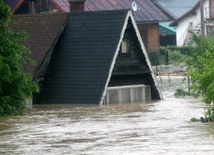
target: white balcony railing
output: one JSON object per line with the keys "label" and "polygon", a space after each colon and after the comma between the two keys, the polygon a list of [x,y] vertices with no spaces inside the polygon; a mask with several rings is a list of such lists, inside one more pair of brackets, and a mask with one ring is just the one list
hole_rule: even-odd
{"label": "white balcony railing", "polygon": [[148,85],[127,85],[127,86],[109,87],[107,90],[107,91],[104,103],[108,104],[109,103],[129,103],[136,102],[151,101],[151,93],[150,86]]}

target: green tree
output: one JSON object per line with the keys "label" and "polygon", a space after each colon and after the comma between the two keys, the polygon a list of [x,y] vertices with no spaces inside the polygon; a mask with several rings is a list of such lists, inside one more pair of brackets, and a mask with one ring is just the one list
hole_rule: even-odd
{"label": "green tree", "polygon": [[203,97],[204,102],[208,105],[205,115],[206,118],[214,119],[214,68],[213,70],[214,64],[214,36],[212,35],[206,38],[207,37],[200,36],[193,34],[193,37],[196,44],[196,46],[194,46],[190,47],[190,57],[187,62],[187,72],[189,77],[191,77],[192,84],[191,87],[192,92],[197,95],[202,95]]}
{"label": "green tree", "polygon": [[28,98],[31,97],[33,92],[38,90],[38,87],[36,83],[32,81],[32,76],[24,72],[24,65],[30,65],[29,51],[23,44],[23,42],[26,37],[25,33],[17,33],[12,31],[8,26],[11,16],[11,12],[9,7],[1,0],[0,1],[0,116],[4,116],[22,114],[26,106],[24,101]]}

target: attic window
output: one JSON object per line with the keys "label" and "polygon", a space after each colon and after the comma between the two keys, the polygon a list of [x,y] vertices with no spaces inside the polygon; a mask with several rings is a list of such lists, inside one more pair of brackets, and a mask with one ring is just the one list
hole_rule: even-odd
{"label": "attic window", "polygon": [[121,46],[121,53],[124,54],[128,54],[129,52],[129,39],[123,39]]}

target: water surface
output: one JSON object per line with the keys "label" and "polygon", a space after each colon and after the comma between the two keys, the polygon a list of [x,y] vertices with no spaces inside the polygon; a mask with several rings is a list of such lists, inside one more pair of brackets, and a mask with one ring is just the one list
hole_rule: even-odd
{"label": "water surface", "polygon": [[203,116],[204,109],[204,105],[200,100],[189,97],[183,98],[175,98],[173,95],[175,89],[186,86],[186,82],[181,84],[181,78],[163,77],[159,80],[161,83],[161,88],[163,92],[164,100],[148,103],[114,104],[102,106],[96,105],[34,105],[32,110],[28,110],[25,116],[2,118],[0,120],[0,155],[7,155],[68,155],[134,155],[155,154],[159,155],[172,154],[210,155],[214,154],[214,123],[203,123],[199,122],[193,123],[189,121],[193,117],[199,117]]}

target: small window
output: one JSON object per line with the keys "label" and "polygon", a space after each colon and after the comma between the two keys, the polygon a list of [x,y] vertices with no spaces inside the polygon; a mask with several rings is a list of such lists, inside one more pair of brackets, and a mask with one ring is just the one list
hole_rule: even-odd
{"label": "small window", "polygon": [[121,47],[121,52],[122,54],[126,54],[129,53],[129,40],[127,39],[123,39]]}

